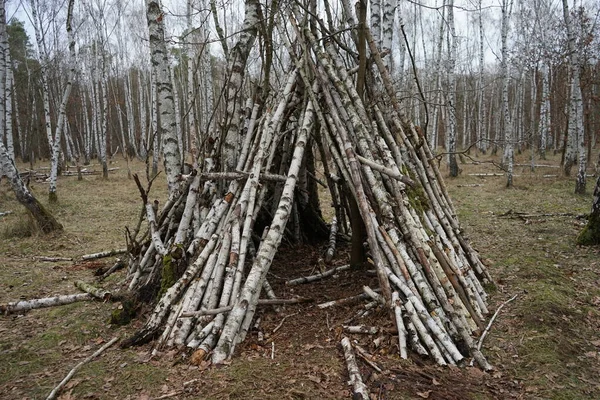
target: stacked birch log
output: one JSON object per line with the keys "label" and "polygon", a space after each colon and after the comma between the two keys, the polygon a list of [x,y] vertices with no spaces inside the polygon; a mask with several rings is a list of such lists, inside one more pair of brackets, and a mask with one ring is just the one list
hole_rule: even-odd
{"label": "stacked birch log", "polygon": [[[295,43],[287,45],[294,64],[283,87],[263,110],[263,115],[249,114],[235,172],[221,173],[212,171],[213,160],[206,158],[200,170],[184,177],[181,192],[169,199],[159,212],[157,204],[148,201],[148,190],[139,185],[149,226],[147,234],[137,239],[139,227],[130,234],[129,246],[132,250],[129,272],[129,289],[143,293],[145,287],[161,287],[156,304],[144,327],[121,346],[128,346],[158,338],[156,346],[185,346],[209,354],[213,363],[221,363],[233,355],[236,347],[248,335],[262,290],[269,297],[275,297],[266,277],[283,236],[290,233],[286,226],[295,213],[296,186],[303,169],[307,143],[319,150],[336,211],[336,218],[331,230],[349,231],[348,195],[357,202],[367,233],[368,255],[377,272],[381,291],[380,302],[389,309],[399,333],[399,354],[407,358],[407,344],[416,352],[430,355],[438,364],[462,364],[465,357],[472,357],[484,369],[492,368],[476,346],[475,339],[483,329],[485,317],[488,313],[484,284],[492,281],[477,253],[462,234],[455,211],[427,143],[414,126],[401,115],[388,72],[370,36],[371,59],[376,62],[369,72],[372,82],[382,82],[366,93],[364,101],[357,92],[350,72],[355,66],[339,55],[343,51],[331,40],[319,40],[309,28],[299,28],[292,16],[291,21],[296,30]],[[265,205],[267,192],[278,205],[266,230],[254,233],[261,239],[254,255],[251,238],[257,217]],[[218,181],[227,182],[225,194],[216,191]]]}

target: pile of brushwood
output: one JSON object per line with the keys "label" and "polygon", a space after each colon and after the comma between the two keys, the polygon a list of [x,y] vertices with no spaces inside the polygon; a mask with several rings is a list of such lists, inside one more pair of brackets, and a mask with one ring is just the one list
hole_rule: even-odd
{"label": "pile of brushwood", "polygon": [[[336,232],[356,235],[361,230],[367,244],[367,262],[376,270],[380,288],[370,293],[374,301],[387,308],[398,329],[400,356],[407,357],[407,348],[430,357],[440,365],[461,364],[470,356],[483,369],[491,368],[475,343],[482,331],[487,310],[484,285],[492,281],[477,253],[463,236],[456,215],[432,153],[418,129],[402,115],[387,68],[367,29],[366,36],[369,52],[365,90],[360,94],[356,88],[357,59],[319,25],[299,24],[292,15],[289,26],[296,30],[292,42],[287,44],[292,63],[281,90],[249,110],[240,138],[236,169],[225,172],[215,172],[216,158],[204,157],[190,174],[182,175],[182,189],[162,206],[148,199],[148,189],[137,181],[144,204],[143,216],[149,227],[144,235],[138,228],[129,233],[129,289],[140,296],[152,299],[154,306],[143,328],[122,343],[123,347],[155,340],[158,347],[173,346],[201,351],[216,364],[229,359],[252,325],[261,294],[275,297],[266,277],[280,243],[332,238],[327,260],[333,255]],[[329,227],[321,218],[315,175],[318,170],[324,173],[336,215]]]}

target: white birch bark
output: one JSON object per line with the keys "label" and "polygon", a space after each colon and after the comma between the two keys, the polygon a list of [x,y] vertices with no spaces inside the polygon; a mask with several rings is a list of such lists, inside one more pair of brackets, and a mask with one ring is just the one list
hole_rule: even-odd
{"label": "white birch bark", "polygon": [[[13,117],[12,104],[14,89],[14,84],[12,64],[8,42],[7,41],[4,51],[6,60],[5,75],[6,79],[5,84],[5,111],[5,134],[7,151],[13,160],[15,160],[15,154],[13,132]],[[4,93],[1,90],[0,93]]]}
{"label": "white birch bark", "polygon": [[30,0],[31,12],[39,55],[41,61],[40,70],[40,75],[42,86],[42,93],[43,101],[45,130],[51,152],[51,169],[49,189],[49,201],[57,201],[56,192],[56,184],[59,158],[57,153],[60,152],[60,135],[54,135],[52,131],[50,108],[50,91],[48,83],[48,73],[47,68],[49,61],[43,34],[44,28],[41,24],[41,20],[38,15],[38,3],[34,0]]}
{"label": "white birch bark", "polygon": [[578,170],[575,188],[575,193],[581,194],[585,193],[586,183],[586,159],[585,138],[583,126],[583,104],[580,80],[580,60],[575,29],[571,22],[568,0],[562,0],[563,12],[565,27],[567,32],[569,56],[569,67],[571,76],[570,87],[568,131],[568,136],[567,147],[565,151],[564,164],[564,171],[566,175],[569,175],[571,167],[577,160],[578,154]]}
{"label": "white birch bark", "polygon": [[[7,88],[7,71],[10,67],[7,61],[9,57],[9,48],[8,35],[6,29],[6,21],[4,0],[0,0],[0,143],[4,144],[5,139],[7,139],[6,130],[7,121],[6,118],[6,109],[8,97]],[[7,149],[7,154],[10,159],[14,161],[14,155]]]}
{"label": "white birch bark", "polygon": [[349,374],[349,379],[348,384],[352,386],[353,394],[352,398],[358,400],[369,400],[370,398],[368,387],[363,382],[352,347],[350,340],[346,337],[344,337],[341,342]]}
{"label": "white birch bark", "polygon": [[[172,94],[174,101],[174,117],[173,119],[175,135],[177,142],[177,147],[180,158],[180,163],[182,166],[185,158],[181,119],[180,105],[179,92],[177,88],[177,84],[174,69],[170,67],[170,79],[172,83],[173,90]],[[182,171],[181,166],[180,167],[180,171]]]}
{"label": "white birch bark", "polygon": [[478,16],[479,38],[479,47],[478,92],[478,107],[477,130],[476,138],[477,142],[477,147],[485,154],[487,150],[487,143],[484,132],[485,126],[485,121],[484,121],[486,112],[485,109],[486,105],[485,100],[484,75],[484,40],[483,19],[482,0],[478,0],[478,4],[479,12]]}
{"label": "white birch bark", "polygon": [[538,132],[540,143],[539,151],[541,160],[546,160],[546,152],[550,126],[549,127],[550,117],[550,104],[549,81],[548,67],[547,63],[543,60],[541,69],[542,79],[542,88],[540,109],[539,122],[539,130]]}
{"label": "white birch bark", "polygon": [[[398,86],[401,90],[404,80],[404,67],[406,56],[406,44],[404,38],[400,36],[399,40],[398,57],[398,64],[395,71],[398,81]],[[395,29],[398,29],[404,26],[404,21],[401,8],[401,3],[399,3],[398,10],[395,17],[398,19],[397,23],[398,27]]]}
{"label": "white birch bark", "polygon": [[394,67],[393,62],[394,56],[392,52],[392,48],[395,16],[397,3],[398,0],[384,0],[383,3],[382,35],[381,42],[381,46],[382,52],[387,52],[389,53],[384,60],[387,67],[391,74]]}
{"label": "white birch bark", "polygon": [[[192,33],[193,29],[192,20],[192,13],[194,2],[194,0],[187,0],[187,15],[186,17],[187,33],[188,40],[190,44],[184,46],[185,55],[187,60],[187,86],[185,106],[185,130],[188,143],[188,149],[193,151],[191,142],[196,139],[195,122],[196,124],[196,93],[194,92],[195,84],[195,74],[194,61],[196,57],[195,46],[191,45],[199,35]],[[195,164],[195,155],[193,161]]]}
{"label": "white birch bark", "polygon": [[147,97],[150,103],[148,108],[151,115],[151,128],[149,131],[148,144],[148,148],[152,147],[152,169],[151,176],[153,177],[157,175],[158,171],[159,156],[160,152],[159,145],[160,135],[158,123],[158,117],[159,113],[158,108],[157,87],[156,82],[156,70],[152,67],[150,86],[150,93]]}
{"label": "white birch bark", "polygon": [[502,0],[502,5],[501,10],[502,14],[501,29],[501,68],[502,90],[502,110],[504,138],[504,147],[503,162],[506,169],[507,187],[513,187],[514,152],[514,145],[513,130],[509,106],[509,83],[510,79],[509,74],[507,38],[509,29],[509,15],[512,4],[512,0]]}
{"label": "white birch bark", "polygon": [[[101,114],[101,124],[99,124],[99,135],[100,159],[102,166],[102,174],[104,179],[108,179],[108,154],[111,149],[107,147],[108,145],[107,141],[109,140],[108,133],[108,91],[107,87],[108,77],[108,73],[106,64],[107,62],[106,55],[103,51],[100,60],[100,75],[99,79],[100,83],[100,87],[99,100],[102,105]],[[104,38],[102,38],[102,42],[104,42]]]}
{"label": "white birch bark", "polygon": [[252,319],[264,280],[283,236],[287,222],[290,216],[294,191],[298,174],[303,157],[308,134],[313,125],[314,115],[312,103],[310,101],[305,113],[303,124],[298,135],[291,165],[288,173],[288,177],[282,193],[280,203],[272,222],[266,238],[262,243],[238,299],[225,324],[220,338],[212,357],[213,363],[218,364],[223,362],[226,358],[230,357],[239,337],[243,339],[246,332],[240,330],[243,326],[249,326]]}
{"label": "white birch bark", "polygon": [[456,158],[457,143],[456,110],[456,83],[455,70],[457,43],[454,20],[454,0],[448,0],[447,6],[448,12],[448,34],[447,38],[448,46],[448,58],[446,67],[448,84],[448,89],[446,101],[448,114],[447,117],[447,146],[449,170],[450,176],[454,177],[458,177],[458,166]]}
{"label": "white birch bark", "polygon": [[407,333],[402,317],[401,304],[398,292],[392,292],[392,306],[394,310],[395,319],[398,332],[399,348],[399,354],[402,359],[408,359],[407,348],[407,343],[406,336],[407,338]]}
{"label": "white birch bark", "polygon": [[50,200],[56,200],[56,177],[58,173],[58,159],[61,149],[60,145],[63,132],[66,136],[65,127],[67,123],[66,108],[70,95],[72,87],[72,83],[75,73],[75,40],[72,28],[73,10],[74,0],[69,0],[68,7],[66,25],[68,40],[69,57],[68,60],[68,71],[64,90],[59,108],[57,122],[55,137],[51,152],[51,156],[50,191]]}
{"label": "white birch bark", "polygon": [[225,134],[225,139],[223,143],[222,158],[221,162],[227,172],[234,169],[237,163],[237,159],[239,150],[239,139],[241,116],[241,93],[245,72],[247,59],[253,46],[257,35],[259,22],[261,17],[260,2],[257,0],[246,0],[245,5],[245,18],[241,30],[240,38],[237,43],[231,51],[228,63],[229,81],[227,87],[227,108],[225,113],[227,130]]}
{"label": "white birch bark", "polygon": [[378,47],[381,48],[381,20],[382,14],[381,0],[370,0],[370,27],[374,40]]}
{"label": "white birch bark", "polygon": [[76,302],[93,300],[95,297],[88,293],[77,293],[79,294],[66,295],[44,298],[28,300],[23,300],[0,305],[0,313],[4,313],[6,314],[24,312],[34,309],[50,307],[69,304]]}

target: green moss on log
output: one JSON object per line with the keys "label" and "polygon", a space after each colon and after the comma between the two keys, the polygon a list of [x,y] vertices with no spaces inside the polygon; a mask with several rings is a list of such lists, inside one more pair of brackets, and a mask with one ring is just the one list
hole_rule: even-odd
{"label": "green moss on log", "polygon": [[171,254],[166,254],[168,255],[163,256],[163,266],[162,273],[161,286],[158,298],[161,298],[164,294],[177,280],[177,272],[176,263]]}
{"label": "green moss on log", "polygon": [[596,245],[600,244],[600,213],[592,213],[589,217],[587,224],[579,235],[577,239],[577,244],[589,246],[590,245]]}
{"label": "green moss on log", "polygon": [[131,299],[125,299],[121,304],[119,308],[114,310],[111,314],[110,320],[110,324],[119,326],[123,326],[129,324],[136,315],[138,307],[137,307],[135,302]]}
{"label": "green moss on log", "polygon": [[424,189],[422,185],[420,184],[418,179],[416,179],[415,174],[404,165],[402,168],[402,174],[407,175],[416,183],[412,186],[406,186],[406,194],[408,198],[409,203],[412,208],[416,210],[419,216],[430,209],[430,204]]}

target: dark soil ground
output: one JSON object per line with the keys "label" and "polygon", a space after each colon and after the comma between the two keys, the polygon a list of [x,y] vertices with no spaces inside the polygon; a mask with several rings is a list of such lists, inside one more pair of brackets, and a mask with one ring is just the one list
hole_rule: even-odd
{"label": "dark soil ground", "polygon": [[[412,353],[408,361],[398,358],[395,335],[352,336],[373,355],[372,360],[381,373],[359,358],[360,369],[374,399],[600,399],[600,263],[597,248],[577,248],[574,241],[584,222],[576,216],[589,212],[591,196],[575,196],[573,179],[545,176],[559,173],[556,168],[542,167],[531,173],[528,167],[518,167],[514,189],[505,189],[503,177],[470,175],[476,173],[498,173],[490,163],[463,163],[460,177],[446,180],[466,233],[487,263],[498,285],[490,293],[491,311],[516,294],[517,298],[501,310],[482,349],[496,369],[488,374],[471,367],[440,368]],[[228,365],[216,368],[207,364],[191,365],[187,354],[164,350],[151,355],[151,345],[123,350],[115,346],[81,369],[62,392],[61,399],[335,399],[352,398],[340,345],[341,324],[352,319],[365,302],[321,309],[316,304],[361,293],[363,284],[375,287],[378,281],[364,269],[345,271],[330,279],[305,285],[286,286],[284,281],[316,272],[322,247],[283,247],[277,256],[268,278],[279,297],[301,296],[313,299],[311,303],[259,309],[260,321]],[[41,236],[28,232],[27,217],[4,182],[0,183],[0,211],[13,210],[12,214],[0,218],[0,302],[78,292],[72,283],[79,279],[94,283],[94,270],[114,264],[114,257],[94,262],[41,262],[36,256],[80,257],[80,255],[124,246],[123,228],[136,222],[141,206],[134,182],[128,179],[123,161],[107,182],[93,175],[79,183],[74,176],[59,178],[59,204],[49,206],[66,228],[63,234]],[[24,315],[0,316],[0,399],[43,399],[71,368],[113,337],[126,338],[144,323],[143,316],[124,328],[107,323],[116,303],[85,302],[30,312]],[[377,312],[351,323],[391,328],[391,321],[385,313]],[[102,283],[105,288],[115,288],[125,277],[121,271]],[[43,183],[33,183],[33,191],[43,200],[48,186]],[[342,265],[349,259],[342,248],[333,264]],[[155,187],[154,196],[164,193],[165,187]],[[132,169],[142,171],[144,166],[136,164]],[[557,165],[557,159],[542,164]],[[587,190],[592,192],[592,177]]]}

